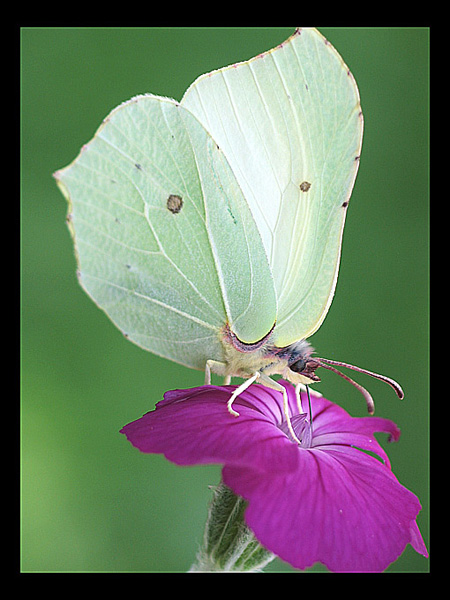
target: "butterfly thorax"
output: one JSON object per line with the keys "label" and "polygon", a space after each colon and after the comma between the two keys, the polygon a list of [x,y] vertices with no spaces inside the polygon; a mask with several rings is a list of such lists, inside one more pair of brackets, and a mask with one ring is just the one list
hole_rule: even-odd
{"label": "butterfly thorax", "polygon": [[300,340],[286,347],[281,348],[273,345],[273,329],[263,338],[255,343],[249,344],[241,341],[231,330],[227,324],[222,331],[221,340],[223,348],[226,375],[247,378],[257,371],[269,375],[279,375],[295,384],[299,383],[308,384],[321,380],[314,372],[318,365],[311,357],[313,349],[306,340]]}

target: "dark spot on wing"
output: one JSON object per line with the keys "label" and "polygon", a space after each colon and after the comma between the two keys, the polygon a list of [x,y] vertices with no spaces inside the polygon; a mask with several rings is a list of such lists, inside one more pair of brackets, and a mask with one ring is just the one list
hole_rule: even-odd
{"label": "dark spot on wing", "polygon": [[168,196],[167,203],[167,209],[174,214],[176,214],[180,212],[182,208],[183,204],[183,200],[182,199],[179,195],[172,194]]}
{"label": "dark spot on wing", "polygon": [[311,187],[311,183],[307,181],[303,181],[300,185],[299,187],[302,192],[307,192]]}

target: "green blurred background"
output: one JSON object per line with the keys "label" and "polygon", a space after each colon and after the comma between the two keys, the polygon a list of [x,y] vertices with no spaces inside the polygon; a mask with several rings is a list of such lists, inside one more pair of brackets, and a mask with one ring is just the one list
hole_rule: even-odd
{"label": "green blurred background", "polygon": [[[201,541],[210,495],[209,486],[219,483],[220,466],[178,468],[159,456],[142,455],[118,433],[121,427],[154,407],[167,389],[201,385],[204,375],[151,355],[126,340],[78,286],[71,238],[65,224],[66,204],[51,175],[74,159],[83,144],[90,140],[104,117],[117,105],[135,95],[150,92],[179,99],[198,75],[251,57],[282,42],[294,28],[22,28],[21,33],[22,202],[21,207],[22,247],[21,572],[186,572]],[[374,394],[377,415],[393,419],[403,431],[399,442],[388,447],[393,469],[400,482],[417,494],[424,507],[417,520],[429,548],[429,463],[428,332],[429,94],[429,28],[319,28],[344,58],[357,80],[366,123],[361,163],[348,214],[336,296],[324,324],[311,340],[319,355],[348,362],[394,377],[403,385],[407,398],[400,402],[388,386],[362,375],[356,378]],[[357,416],[365,416],[365,401],[354,388],[327,371],[318,390]],[[389,571],[428,572],[430,563],[409,547]],[[294,571],[277,558],[267,571]],[[310,571],[326,570],[319,565]]]}

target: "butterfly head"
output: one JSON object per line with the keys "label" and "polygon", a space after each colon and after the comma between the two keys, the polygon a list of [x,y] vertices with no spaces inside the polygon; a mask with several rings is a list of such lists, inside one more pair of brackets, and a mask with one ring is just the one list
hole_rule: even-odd
{"label": "butterfly head", "polygon": [[380,374],[346,363],[323,358],[312,357],[313,349],[305,340],[301,340],[289,346],[279,349],[276,353],[281,360],[286,360],[288,368],[283,371],[283,376],[294,384],[301,383],[305,385],[321,381],[315,372],[318,367],[321,367],[331,371],[343,378],[357,388],[362,394],[366,401],[369,413],[373,415],[374,409],[374,403],[371,395],[366,389],[336,368],[336,366],[345,367],[355,371],[369,375],[386,383],[391,386],[401,400],[404,396],[402,388],[395,380]]}
{"label": "butterfly head", "polygon": [[287,366],[282,373],[284,377],[292,383],[310,384],[320,382],[320,378],[314,372],[320,364],[311,356],[314,350],[310,344],[304,340],[300,340],[284,348],[277,349],[276,355],[279,360],[286,362]]}

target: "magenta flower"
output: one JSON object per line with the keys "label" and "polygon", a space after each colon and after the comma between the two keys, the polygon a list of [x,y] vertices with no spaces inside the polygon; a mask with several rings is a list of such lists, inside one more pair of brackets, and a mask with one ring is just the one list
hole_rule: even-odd
{"label": "magenta flower", "polygon": [[[408,542],[422,555],[429,556],[415,520],[422,506],[416,496],[400,484],[392,473],[387,455],[374,437],[374,432],[387,432],[392,440],[397,440],[400,433],[394,422],[378,417],[353,418],[342,408],[321,397],[312,395],[313,432],[309,425],[309,415],[298,411],[293,386],[284,383],[288,393],[292,425],[301,445],[292,441],[284,418],[281,393],[255,384],[236,399],[233,406],[241,415],[236,418],[227,412],[226,403],[234,387],[205,386],[184,390],[168,391],[156,409],[121,429],[130,442],[142,452],[163,454],[174,463],[181,465],[224,463],[222,475],[225,484],[248,502],[244,519],[261,544],[295,568],[304,569],[319,561],[335,572],[380,572],[400,556]],[[302,394],[302,407],[308,407],[306,396]]]}

